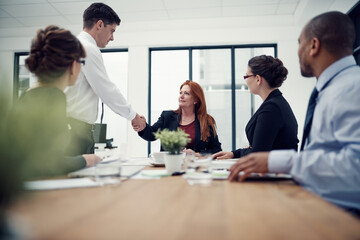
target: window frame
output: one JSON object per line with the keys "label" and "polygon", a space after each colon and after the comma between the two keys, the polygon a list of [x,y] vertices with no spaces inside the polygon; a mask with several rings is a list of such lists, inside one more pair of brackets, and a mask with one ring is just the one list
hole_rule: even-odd
{"label": "window frame", "polygon": [[[23,51],[19,52],[14,52],[14,58],[13,87],[13,102],[16,102],[19,97],[20,79],[20,67],[19,60],[20,62],[20,57],[25,56],[27,56],[31,53],[28,51]],[[101,53],[113,53],[118,52],[116,53],[125,52],[129,52],[128,48],[109,48],[107,49],[100,49]],[[99,105],[99,113],[98,120],[99,118],[100,120],[102,111],[101,106],[101,100],[100,98]],[[126,129],[128,128],[126,124]],[[128,81],[128,79],[125,80]],[[98,121],[99,120],[95,121],[98,122]],[[109,136],[109,134],[106,135]]]}
{"label": "window frame", "polygon": [[[225,49],[231,49],[231,112],[232,116],[231,117],[232,121],[231,126],[233,134],[232,135],[232,151],[236,150],[236,91],[235,93],[236,87],[235,79],[236,81],[235,60],[235,50],[241,48],[274,48],[274,57],[277,58],[278,52],[277,43],[266,43],[262,44],[252,44],[230,45],[219,45],[199,46],[165,47],[153,47],[149,48],[149,60],[148,89],[148,122],[151,126],[151,91],[152,81],[151,77],[152,71],[152,52],[157,51],[164,51],[189,50],[189,80],[192,80],[193,73],[192,50],[202,50]],[[251,95],[251,117],[254,113],[255,107],[254,97],[255,96]],[[152,143],[148,142],[148,155],[151,151],[151,144]]]}

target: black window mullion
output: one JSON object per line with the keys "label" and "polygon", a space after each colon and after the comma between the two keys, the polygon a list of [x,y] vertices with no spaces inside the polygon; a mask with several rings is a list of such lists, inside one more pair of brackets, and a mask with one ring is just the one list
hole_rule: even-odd
{"label": "black window mullion", "polygon": [[[149,73],[148,92],[148,123],[151,127],[151,66],[152,60],[151,62],[152,51],[153,50],[149,49]],[[148,157],[151,151],[151,143],[152,142],[148,141]]]}
{"label": "black window mullion", "polygon": [[13,98],[14,102],[19,96],[18,97],[19,87],[19,69],[20,71],[19,61],[20,55],[17,53],[15,53],[14,62],[14,70],[13,87]]}
{"label": "black window mullion", "polygon": [[192,75],[193,77],[193,72],[192,57],[192,50],[194,49],[190,48],[189,49],[189,80],[193,80]]}
{"label": "black window mullion", "polygon": [[235,49],[233,46],[231,49],[231,99],[232,105],[231,103],[232,121],[232,149],[234,152],[236,145],[236,103],[235,78],[236,80],[235,71]]}

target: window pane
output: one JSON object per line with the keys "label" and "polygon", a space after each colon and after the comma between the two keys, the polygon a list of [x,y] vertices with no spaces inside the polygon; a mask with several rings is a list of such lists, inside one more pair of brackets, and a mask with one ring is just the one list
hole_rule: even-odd
{"label": "window pane", "polygon": [[36,85],[37,81],[37,79],[35,75],[29,72],[25,65],[25,59],[29,56],[27,55],[20,55],[18,59],[19,59],[18,65],[19,69],[19,71],[18,94],[19,98],[29,87],[33,87]]}
{"label": "window pane", "polygon": [[[262,101],[260,97],[252,95],[249,91],[245,81],[243,77],[246,73],[249,59],[255,56],[262,55],[262,54],[274,56],[274,50],[273,46],[268,48],[239,48],[235,49],[235,68],[236,88],[235,92],[236,104],[235,110],[236,114],[236,145],[235,149],[247,147],[249,145],[247,137],[245,133],[245,128],[247,123],[250,119],[252,115],[252,112],[255,112],[257,108],[261,105]],[[254,100],[254,104],[250,103]]]}
{"label": "window pane", "polygon": [[[258,47],[248,48],[235,47],[235,89],[232,89],[231,68],[231,46],[224,48],[209,47],[208,49],[193,49],[192,52],[192,80],[197,82],[203,87],[207,104],[208,113],[215,118],[220,141],[224,151],[230,151],[234,149],[247,146],[248,142],[245,132],[245,127],[251,116],[262,102],[261,98],[250,93],[243,77],[246,73],[248,60],[254,56],[264,54],[274,56],[275,48],[271,47],[257,48]],[[188,62],[188,54],[192,50],[187,50],[152,50],[151,68],[151,122],[155,122],[163,110],[168,109],[176,109],[178,106],[177,98],[172,95],[178,95],[178,88],[183,81],[188,78],[189,69]],[[236,129],[232,129],[232,109],[235,109]],[[160,143],[156,142],[157,145],[151,144],[152,151],[157,151],[160,147]],[[235,106],[232,106],[232,91],[235,91]],[[232,146],[232,139],[235,138],[235,146]],[[163,88],[167,91],[158,91]],[[175,89],[175,93],[170,92]]]}
{"label": "window pane", "polygon": [[234,149],[243,148],[249,145],[245,132],[245,128],[247,123],[251,117],[251,110],[252,104],[251,106],[252,97],[249,91],[243,76],[246,75],[248,61],[254,53],[254,49],[244,48],[235,49],[235,79],[236,77],[235,83],[236,87],[235,92],[235,101],[236,123],[236,145]]}
{"label": "window pane", "polygon": [[254,56],[263,55],[270,55],[274,57],[274,48],[272,47],[266,47],[262,48],[254,48]]}
{"label": "window pane", "polygon": [[[176,110],[178,106],[179,87],[184,81],[189,79],[189,50],[170,50],[168,51],[152,51],[151,54],[151,124],[155,123],[158,119],[162,111],[167,110]],[[160,151],[160,141],[155,141],[151,143],[151,151]]]}
{"label": "window pane", "polygon": [[199,83],[203,88],[205,95],[208,113],[215,119],[217,126],[217,132],[219,136],[219,139],[222,144],[222,149],[229,152],[232,148],[232,135],[231,100],[231,49],[205,49],[203,50],[193,50],[193,80]]}
{"label": "window pane", "polygon": [[[119,88],[126,100],[127,98],[127,91],[128,69],[128,52],[103,52],[102,55],[104,62],[104,64],[110,80],[114,82],[117,87]],[[113,146],[120,146],[121,143],[127,143],[127,129],[128,123],[126,119],[113,112],[113,111],[104,104],[104,114],[103,123],[107,123],[107,129],[106,138],[109,139],[114,138]],[[96,122],[100,124],[101,112],[101,101],[100,99],[98,108],[99,110],[98,118]]]}

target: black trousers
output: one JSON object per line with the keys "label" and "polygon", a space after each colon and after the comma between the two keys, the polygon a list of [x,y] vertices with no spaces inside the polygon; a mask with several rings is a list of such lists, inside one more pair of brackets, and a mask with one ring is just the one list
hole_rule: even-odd
{"label": "black trousers", "polygon": [[70,132],[70,141],[66,151],[68,156],[73,156],[85,154],[90,154],[94,153],[94,147],[95,143],[93,135],[94,129],[94,125],[72,118],[68,118],[68,123],[71,127]]}

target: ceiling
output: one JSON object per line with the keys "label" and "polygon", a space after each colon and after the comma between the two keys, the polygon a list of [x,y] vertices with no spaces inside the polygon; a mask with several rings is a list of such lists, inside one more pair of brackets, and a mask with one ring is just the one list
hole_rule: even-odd
{"label": "ceiling", "polygon": [[[251,16],[302,15],[306,12],[306,7],[312,5],[311,9],[324,6],[329,9],[346,8],[353,5],[358,1],[352,0],[105,0],[104,2],[113,8],[118,14],[123,22],[136,22],[163,21],[189,19],[222,18]],[[52,24],[67,26],[70,25],[82,25],[82,17],[83,11],[95,0],[0,0],[0,29],[36,27]],[[349,9],[339,9],[337,10],[344,11]]]}

